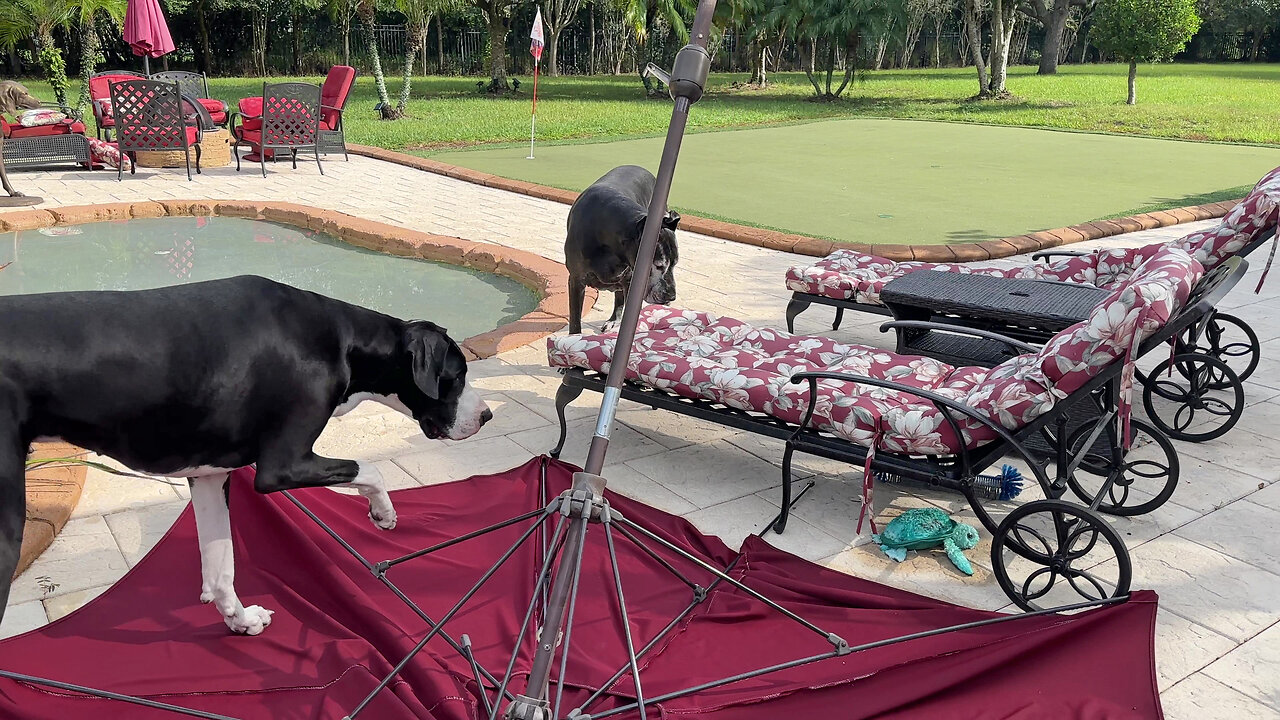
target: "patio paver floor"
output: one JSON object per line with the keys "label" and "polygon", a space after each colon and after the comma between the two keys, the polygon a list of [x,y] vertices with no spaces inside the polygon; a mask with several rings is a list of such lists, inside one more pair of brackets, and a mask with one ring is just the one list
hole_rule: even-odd
{"label": "patio paver floor", "polygon": [[[1274,449],[1280,412],[1280,283],[1253,294],[1265,254],[1259,253],[1249,274],[1224,304],[1251,322],[1264,342],[1262,362],[1248,389],[1249,405],[1239,426],[1225,437],[1199,445],[1178,442],[1184,480],[1170,504],[1153,516],[1118,522],[1134,553],[1136,586],[1154,589],[1162,596],[1156,637],[1159,681],[1167,718],[1174,720],[1225,718],[1280,720],[1280,552],[1266,544],[1280,529],[1280,453]],[[191,183],[177,170],[144,170],[118,184],[113,174],[66,171],[14,172],[10,177],[24,193],[42,195],[48,206],[171,198],[288,200],[421,230],[533,251],[560,261],[568,207],[355,156],[348,162],[327,159],[323,178],[310,166],[271,165],[265,181],[254,169],[211,168]],[[605,473],[613,489],[677,514],[733,544],[760,528],[777,511],[781,443],[624,402]],[[542,341],[470,365],[472,382],[494,406],[497,419],[474,438],[459,443],[425,439],[411,421],[372,403],[330,423],[316,450],[377,464],[393,489],[440,482],[513,467],[555,443],[553,399],[559,376],[547,367]],[[69,526],[15,584],[0,638],[34,629],[88,602],[144,556],[186,504],[186,485],[116,477],[90,470],[83,497]],[[820,484],[797,505],[785,536],[765,534],[768,541],[811,560],[879,582],[977,607],[1003,609],[1008,603],[976,552],[977,577],[963,578],[938,554],[918,555],[898,565],[854,534],[858,493],[857,470],[814,458],[801,458],[800,473]],[[681,264],[676,271],[680,305],[734,316],[754,324],[782,327],[787,292],[780,281],[787,267],[806,258],[681,232]],[[598,396],[586,392],[572,405],[566,460],[582,462]],[[963,506],[947,495],[896,491],[876,493],[876,511],[887,514],[928,503],[955,511]],[[1177,237],[1208,222],[1141,232],[1072,247],[1128,246]],[[876,330],[883,319],[851,315],[836,337],[887,346],[891,340]],[[797,320],[798,332],[829,333],[831,310],[816,306]],[[608,316],[612,300],[604,296],[586,320],[596,324]]]}

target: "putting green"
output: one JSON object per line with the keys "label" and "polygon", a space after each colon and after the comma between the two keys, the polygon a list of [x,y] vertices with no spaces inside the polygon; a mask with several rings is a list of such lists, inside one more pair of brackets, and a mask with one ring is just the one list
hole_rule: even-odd
{"label": "putting green", "polygon": [[[1160,203],[1193,204],[1202,195],[1252,183],[1280,163],[1280,149],[966,124],[873,119],[847,119],[795,125],[692,134],[685,137],[670,204],[683,211],[849,242],[929,244],[979,241],[1074,224]],[[580,191],[615,165],[638,164],[656,172],[662,137],[597,143],[538,146],[536,160],[527,159],[528,145],[430,154],[434,159],[497,175]]]}

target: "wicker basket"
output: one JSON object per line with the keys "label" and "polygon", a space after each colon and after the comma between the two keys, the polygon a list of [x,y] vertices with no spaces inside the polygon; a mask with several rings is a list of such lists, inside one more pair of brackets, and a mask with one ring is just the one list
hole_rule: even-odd
{"label": "wicker basket", "polygon": [[[200,164],[202,168],[227,166],[231,161],[230,138],[226,130],[220,128],[203,132],[201,143],[202,152]],[[153,168],[171,168],[186,167],[182,150],[169,150],[167,151],[137,151],[136,156],[138,166]],[[193,148],[189,150],[192,166],[195,166],[195,152]]]}

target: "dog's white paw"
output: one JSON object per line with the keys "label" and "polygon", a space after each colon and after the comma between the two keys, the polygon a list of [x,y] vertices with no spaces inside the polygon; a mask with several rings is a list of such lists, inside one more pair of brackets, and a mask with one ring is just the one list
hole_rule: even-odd
{"label": "dog's white paw", "polygon": [[371,510],[368,516],[375,526],[384,530],[390,530],[395,528],[397,523],[397,516],[395,511],[388,503],[388,508],[380,513],[377,513]]}
{"label": "dog's white paw", "polygon": [[243,612],[223,619],[233,633],[253,636],[262,633],[265,628],[270,625],[273,611],[267,610],[259,606],[255,605],[243,608]]}
{"label": "dog's white paw", "polygon": [[202,590],[200,597],[200,603],[207,604],[213,602],[214,598],[212,591],[206,586]]}
{"label": "dog's white paw", "polygon": [[608,320],[602,326],[602,333],[607,334],[615,332],[620,325],[621,320]]}

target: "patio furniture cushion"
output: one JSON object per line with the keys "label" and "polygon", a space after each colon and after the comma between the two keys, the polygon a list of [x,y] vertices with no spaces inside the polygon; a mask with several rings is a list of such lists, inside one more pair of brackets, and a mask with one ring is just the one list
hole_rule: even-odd
{"label": "patio furniture cushion", "polygon": [[241,127],[245,130],[260,130],[262,125],[262,112],[263,98],[260,96],[254,96],[240,99],[237,104],[238,110],[243,117]]}
{"label": "patio furniture cushion", "polygon": [[[825,337],[796,335],[772,329],[758,329],[737,320],[694,311],[648,305],[642,312],[627,373],[628,380],[684,396],[713,401],[733,408],[761,412],[793,425],[799,423],[808,404],[808,385],[789,382],[796,372],[822,370],[845,372],[928,390],[968,405],[1010,431],[1025,426],[1118,359],[1131,357],[1131,349],[1169,320],[1180,307],[1203,272],[1202,266],[1179,248],[1163,248],[1119,287],[1085,320],[1059,333],[1038,352],[1014,357],[995,367],[953,366],[927,357],[902,355],[874,347],[843,343]],[[950,454],[985,444],[996,438],[994,431],[971,419],[957,419],[961,438],[932,403],[909,393],[840,381],[821,381],[813,425],[856,444],[905,453]],[[617,334],[549,337],[549,365],[608,372]]]}
{"label": "patio furniture cushion", "polygon": [[69,134],[86,134],[86,126],[80,122],[66,119],[55,124],[27,127],[6,123],[4,129],[4,137],[11,139],[17,139],[27,137],[40,137]]}
{"label": "patio furniture cushion", "polygon": [[321,91],[322,117],[320,121],[324,130],[335,130],[341,115],[340,110],[344,106],[357,73],[353,67],[342,65],[335,65],[330,69],[322,86]]}
{"label": "patio furniture cushion", "polygon": [[1189,253],[1208,270],[1238,252],[1268,228],[1275,226],[1280,202],[1280,167],[1262,178],[1248,195],[1211,228],[1191,233],[1171,243],[1154,243],[1143,247],[1100,250],[1086,255],[1062,258],[1048,263],[1035,262],[1021,265],[969,263],[896,262],[885,258],[851,250],[838,250],[810,265],[793,266],[786,272],[786,285],[789,290],[869,304],[881,304],[880,292],[885,284],[910,272],[923,269],[1018,278],[1052,280],[1092,285],[1105,289],[1113,289],[1128,279],[1136,269],[1166,246],[1176,247]]}
{"label": "patio furniture cushion", "polygon": [[[174,133],[171,128],[161,128],[165,132],[158,134],[152,129],[138,127],[132,132],[127,133],[124,139],[133,144],[151,145],[147,150],[177,149],[181,147]],[[197,128],[191,125],[185,125],[184,129],[188,146],[195,145],[198,139],[199,132]]]}
{"label": "patio furniture cushion", "polygon": [[51,125],[62,122],[67,119],[67,115],[61,111],[49,108],[37,108],[23,111],[18,118],[20,124],[25,127],[33,127]]}
{"label": "patio furniture cushion", "polygon": [[228,107],[226,103],[220,100],[207,98],[198,98],[196,101],[206,110],[214,123],[220,125],[226,123],[228,112]]}

